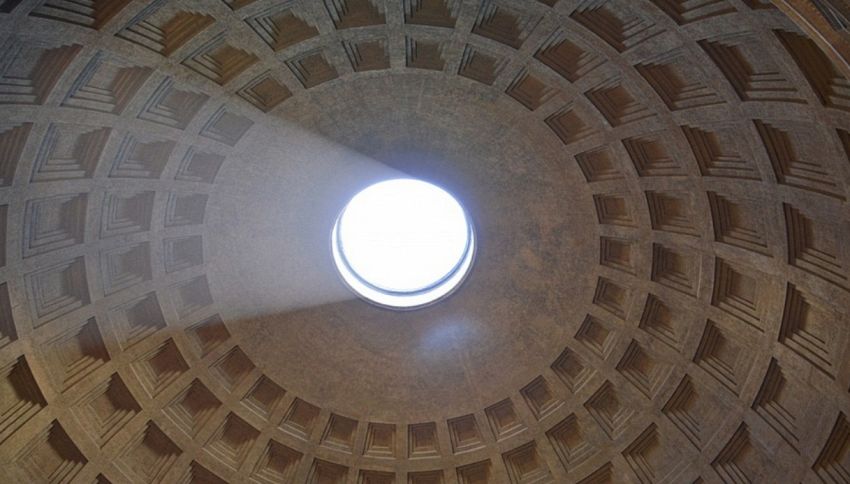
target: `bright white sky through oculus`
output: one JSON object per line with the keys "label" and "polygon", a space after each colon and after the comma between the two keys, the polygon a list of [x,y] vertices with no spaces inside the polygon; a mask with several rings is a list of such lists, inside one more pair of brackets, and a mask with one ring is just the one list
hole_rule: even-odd
{"label": "bright white sky through oculus", "polygon": [[377,183],[362,191],[351,200],[339,220],[339,240],[342,251],[352,270],[363,279],[377,288],[394,292],[413,292],[428,288],[446,277],[457,267],[468,248],[469,226],[462,206],[444,190],[425,182],[409,179],[398,179]]}

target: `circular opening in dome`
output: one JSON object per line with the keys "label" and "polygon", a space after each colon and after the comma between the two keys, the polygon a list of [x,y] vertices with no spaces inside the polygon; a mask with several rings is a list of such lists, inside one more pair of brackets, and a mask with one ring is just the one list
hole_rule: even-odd
{"label": "circular opening in dome", "polygon": [[335,264],[344,282],[358,295],[376,304],[393,308],[412,309],[432,303],[450,294],[464,279],[470,269],[475,250],[474,232],[465,210],[451,194],[436,185],[413,179],[393,179],[371,185],[354,196],[339,215],[332,233],[332,251]]}

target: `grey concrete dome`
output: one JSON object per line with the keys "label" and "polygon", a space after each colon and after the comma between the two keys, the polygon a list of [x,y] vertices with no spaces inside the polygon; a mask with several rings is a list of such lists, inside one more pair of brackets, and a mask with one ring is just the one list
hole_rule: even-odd
{"label": "grey concrete dome", "polygon": [[[0,0],[0,415],[0,464],[8,482],[423,484],[850,482],[850,80],[850,6],[835,0]],[[429,181],[450,190],[476,221],[476,265],[461,288],[438,304],[407,313],[376,307],[357,298],[337,277],[328,242],[338,213],[355,192],[378,181],[403,176]]]}

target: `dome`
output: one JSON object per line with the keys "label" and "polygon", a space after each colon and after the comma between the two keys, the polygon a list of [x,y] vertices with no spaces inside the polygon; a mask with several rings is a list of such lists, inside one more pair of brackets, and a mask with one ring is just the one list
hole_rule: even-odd
{"label": "dome", "polygon": [[[0,368],[0,457],[10,482],[412,484],[848,482],[850,471],[850,33],[850,6],[831,0],[0,0]],[[403,178],[439,187],[456,201],[469,229],[462,253],[470,267],[438,301],[401,310],[359,296],[335,265],[333,233],[348,203],[367,187]],[[421,263],[442,278],[458,267]]]}

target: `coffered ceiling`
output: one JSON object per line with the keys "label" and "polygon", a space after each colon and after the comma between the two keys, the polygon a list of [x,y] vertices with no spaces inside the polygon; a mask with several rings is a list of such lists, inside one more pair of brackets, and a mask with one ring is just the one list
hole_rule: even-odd
{"label": "coffered ceiling", "polygon": [[[844,2],[731,0],[0,0],[0,396],[0,465],[13,482],[411,484],[695,482],[850,482],[850,216],[850,74]],[[461,289],[437,305],[411,312],[388,311],[359,300],[339,281],[330,254],[330,229],[348,198],[372,182],[394,177],[417,177],[447,187],[469,210],[480,244],[474,268]]]}

